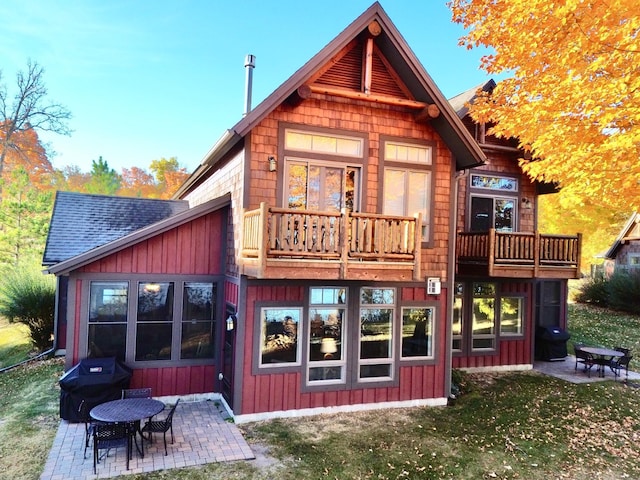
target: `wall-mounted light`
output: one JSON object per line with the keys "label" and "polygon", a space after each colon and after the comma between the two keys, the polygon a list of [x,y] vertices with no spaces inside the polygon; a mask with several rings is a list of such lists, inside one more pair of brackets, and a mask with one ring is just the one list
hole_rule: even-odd
{"label": "wall-mounted light", "polygon": [[277,167],[277,161],[275,157],[271,156],[268,159],[269,171],[272,172],[276,171]]}
{"label": "wall-mounted light", "polygon": [[521,201],[522,205],[522,208],[527,210],[532,208],[531,202],[528,198],[524,197],[523,197]]}
{"label": "wall-mounted light", "polygon": [[226,330],[229,331],[234,330],[236,321],[237,319],[236,315],[229,315],[226,321]]}

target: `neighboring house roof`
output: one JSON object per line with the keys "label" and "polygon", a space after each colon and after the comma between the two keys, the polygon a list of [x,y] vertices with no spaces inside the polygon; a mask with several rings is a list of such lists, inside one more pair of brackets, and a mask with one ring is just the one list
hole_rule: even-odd
{"label": "neighboring house roof", "polygon": [[430,122],[453,153],[458,171],[483,164],[486,160],[485,155],[464,126],[451,106],[393,24],[379,3],[375,3],[361,15],[254,109],[246,114],[235,126],[225,132],[203,159],[202,163],[190,176],[177,191],[173,198],[180,198],[185,194],[239,142],[250,132],[252,128],[284,101],[348,44],[375,21],[380,25],[381,31],[376,40],[376,45],[411,93],[415,100],[436,105],[441,114]]}
{"label": "neighboring house roof", "polygon": [[56,196],[42,263],[45,266],[53,265],[88,251],[129,234],[132,232],[175,215],[188,209],[189,205],[187,201],[165,200],[95,195],[58,191]]}
{"label": "neighboring house roof", "polygon": [[640,213],[634,212],[630,217],[612,245],[602,256],[607,259],[615,259],[620,248],[625,242],[633,240],[640,240]]}
{"label": "neighboring house roof", "polygon": [[[58,275],[75,270],[126,248],[154,237],[202,216],[230,205],[231,201],[231,195],[227,194],[194,207],[181,209],[181,203],[188,206],[187,202],[168,202],[178,207],[179,211],[161,220],[131,231],[123,236],[67,259],[49,267],[46,272]],[[102,197],[111,200],[119,197]]]}
{"label": "neighboring house roof", "polygon": [[496,86],[495,80],[490,80],[484,84],[472,88],[457,95],[449,100],[449,102],[460,119],[464,118],[468,114],[469,110],[468,105],[473,103],[477,95],[479,89],[485,92],[491,92]]}

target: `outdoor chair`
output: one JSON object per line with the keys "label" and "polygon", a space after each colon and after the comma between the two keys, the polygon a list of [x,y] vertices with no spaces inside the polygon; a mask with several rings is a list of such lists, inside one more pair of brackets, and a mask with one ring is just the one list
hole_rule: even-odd
{"label": "outdoor chair", "polygon": [[83,453],[85,459],[87,451],[95,426],[102,423],[92,419],[89,414],[90,410],[86,401],[83,399],[80,404],[78,411],[80,421],[84,424],[85,428],[84,455]]}
{"label": "outdoor chair", "polygon": [[171,433],[171,443],[174,444],[174,438],[172,424],[173,416],[180,400],[179,398],[170,410],[167,416],[164,420],[151,420],[146,423],[142,429],[142,433],[148,433],[150,442],[153,442],[152,433],[163,433],[164,446],[165,450],[165,457],[167,454],[167,449],[166,434],[169,430]]}
{"label": "outdoor chair", "polygon": [[122,399],[131,398],[152,398],[152,390],[149,386],[144,388],[130,389],[122,389]]}
{"label": "outdoor chair", "polygon": [[[137,398],[152,398],[152,389],[149,387],[142,387],[144,388],[128,389],[122,389],[122,399]],[[141,425],[140,421],[136,421],[134,425],[136,433],[137,431],[144,440],[144,436],[141,429]],[[148,420],[151,421],[153,417],[149,417]]]}
{"label": "outdoor chair", "polygon": [[[629,364],[633,357],[630,355],[628,355],[628,349],[624,356],[613,359],[610,361],[609,366],[615,375],[616,379],[620,376],[622,370],[624,370],[626,374],[626,381],[628,381]],[[621,349],[617,348],[615,349],[619,351],[624,351]]]}
{"label": "outdoor chair", "polygon": [[93,442],[93,462],[94,474],[97,474],[96,467],[100,461],[99,450],[107,450],[102,458],[108,457],[109,450],[125,446],[126,448],[126,469],[129,470],[129,461],[132,454],[132,446],[131,437],[132,433],[126,424],[104,423],[94,425],[92,430]]}
{"label": "outdoor chair", "polygon": [[582,348],[585,345],[581,343],[574,343],[574,352],[576,361],[574,370],[577,370],[578,364],[582,364],[585,372],[588,372],[589,378],[591,373],[591,368],[595,365],[595,361],[592,355],[582,350]]}

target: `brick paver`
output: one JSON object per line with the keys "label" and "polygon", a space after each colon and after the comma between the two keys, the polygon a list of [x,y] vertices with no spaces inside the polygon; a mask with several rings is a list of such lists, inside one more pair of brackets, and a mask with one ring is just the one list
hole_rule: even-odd
{"label": "brick paver", "polygon": [[[105,478],[126,474],[140,473],[233,460],[247,460],[256,458],[235,424],[231,422],[222,406],[212,400],[190,402],[182,400],[178,406],[173,421],[174,441],[171,445],[170,432],[168,432],[168,455],[164,456],[164,447],[161,434],[155,434],[153,444],[145,443],[143,459],[135,449],[130,465],[130,469],[126,471],[126,454],[124,448],[113,450],[97,465],[97,475],[93,473],[93,461],[91,444],[84,459],[84,442],[85,428],[83,423],[72,423],[62,420],[59,427],[40,480],[75,480]],[[157,416],[163,419],[164,412]]]}

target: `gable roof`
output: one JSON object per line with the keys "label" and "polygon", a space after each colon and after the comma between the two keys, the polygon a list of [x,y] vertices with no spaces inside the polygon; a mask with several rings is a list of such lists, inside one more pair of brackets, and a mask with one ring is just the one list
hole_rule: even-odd
{"label": "gable roof", "polygon": [[492,79],[483,84],[470,89],[457,95],[449,100],[449,102],[460,119],[464,118],[468,114],[469,110],[468,105],[473,103],[473,102],[477,96],[478,89],[484,92],[491,92],[495,89],[496,85],[495,81]]}
{"label": "gable roof", "polygon": [[43,258],[42,265],[47,266],[56,264],[122,237],[142,228],[187,210],[189,206],[187,201],[165,200],[97,195],[57,191]]}
{"label": "gable roof", "polygon": [[610,248],[604,253],[603,257],[607,259],[615,259],[620,248],[623,245],[628,241],[640,240],[640,213],[634,212],[627,221],[614,242]]}
{"label": "gable roof", "polygon": [[[380,32],[376,34],[375,46],[390,67],[399,77],[400,90],[409,94],[413,101],[435,105],[441,113],[430,122],[453,153],[458,171],[483,164],[486,160],[485,155],[466,129],[451,106],[393,24],[379,3],[376,2],[362,14],[327,45],[265,99],[230,129],[225,132],[207,154],[200,165],[175,193],[174,198],[179,198],[190,190],[198,180],[216,165],[230,149],[243,139],[261,120],[286,100],[300,87],[310,80],[338,54],[371,25],[379,24]],[[367,99],[366,93],[360,98]]]}
{"label": "gable roof", "polygon": [[[138,229],[118,238],[60,262],[48,268],[45,273],[50,273],[58,275],[70,272],[131,246],[149,239],[212,212],[228,206],[231,202],[231,193],[227,194],[191,208],[185,209],[164,219]],[[176,202],[180,204],[189,204],[186,202]]]}

